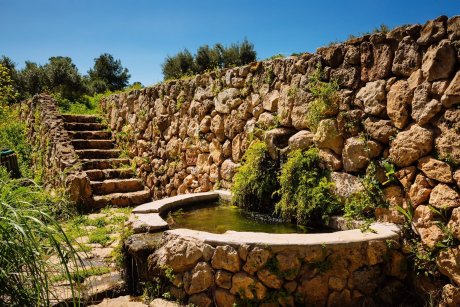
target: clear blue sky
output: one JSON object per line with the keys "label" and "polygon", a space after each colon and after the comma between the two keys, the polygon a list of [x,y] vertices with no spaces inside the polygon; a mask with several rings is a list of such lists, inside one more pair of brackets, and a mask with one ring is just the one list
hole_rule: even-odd
{"label": "clear blue sky", "polygon": [[140,81],[146,86],[162,80],[161,65],[165,57],[186,48],[193,52],[201,45],[220,42],[226,45],[246,38],[254,44],[260,60],[279,53],[288,55],[294,52],[314,51],[319,47],[334,41],[344,41],[349,35],[369,31],[383,23],[391,27],[409,23],[422,23],[443,14],[452,16],[460,14],[460,0],[373,0],[271,1],[234,0],[230,1],[208,0],[124,0],[0,0],[0,55],[8,55],[21,67],[26,59],[44,64],[50,56],[70,56],[81,72],[85,73],[93,64],[94,58],[105,52],[113,54],[131,73],[131,82]]}

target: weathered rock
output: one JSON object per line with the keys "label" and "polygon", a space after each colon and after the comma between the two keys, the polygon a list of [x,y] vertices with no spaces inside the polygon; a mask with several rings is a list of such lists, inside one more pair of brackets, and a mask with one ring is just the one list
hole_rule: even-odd
{"label": "weathered rock", "polygon": [[361,102],[364,108],[364,112],[372,115],[379,116],[385,111],[385,97],[386,99],[385,84],[386,84],[384,80],[379,80],[372,82],[368,82],[365,87],[361,88],[356,95],[356,99]]}
{"label": "weathered rock", "polygon": [[216,285],[220,287],[225,289],[229,289],[231,288],[231,284],[232,274],[229,272],[222,270],[218,270],[216,273],[215,277],[215,281]]}
{"label": "weathered rock", "polygon": [[396,171],[395,176],[400,182],[406,191],[409,190],[409,189],[413,182],[417,174],[417,170],[415,166],[409,166]]}
{"label": "weathered rock", "polygon": [[285,148],[288,144],[290,137],[296,132],[290,128],[276,128],[265,132],[264,136],[264,140],[267,145],[268,151],[273,160],[278,157],[278,150]]}
{"label": "weathered rock", "polygon": [[420,174],[416,176],[414,184],[411,185],[409,192],[409,197],[414,207],[424,203],[428,201],[430,195],[432,190],[432,186],[428,180],[424,175]]}
{"label": "weathered rock", "polygon": [[392,71],[396,74],[408,77],[415,71],[420,68],[422,59],[421,53],[417,44],[410,36],[406,36],[400,41],[397,49],[395,53],[395,57],[393,61]]}
{"label": "weathered rock", "polygon": [[339,171],[343,168],[343,164],[340,156],[334,153],[332,150],[328,149],[320,149],[318,154],[321,160],[326,164],[325,167],[333,171]]}
{"label": "weathered rock", "polygon": [[417,124],[421,126],[427,124],[442,108],[441,104],[438,100],[434,99],[429,99],[431,88],[430,83],[424,82],[418,86],[415,90],[412,102],[412,112],[411,117],[415,120]]}
{"label": "weathered rock", "polygon": [[278,90],[274,90],[264,97],[263,102],[263,108],[268,111],[270,112],[274,112],[276,111],[278,107],[278,103],[280,95],[280,94]]}
{"label": "weathered rock", "polygon": [[223,141],[225,140],[224,127],[224,122],[223,117],[217,114],[212,118],[211,123],[210,129],[216,136],[216,137],[219,141]]}
{"label": "weathered rock", "polygon": [[347,66],[341,66],[341,67],[334,69],[331,70],[331,78],[338,81],[338,82],[341,86],[346,88],[355,89],[359,86],[360,76],[360,72],[357,67]]}
{"label": "weathered rock", "polygon": [[376,34],[371,37],[372,42],[365,42],[360,45],[361,59],[361,80],[365,82],[378,80],[386,78],[389,74],[391,70],[393,59],[393,51],[391,45],[385,43],[381,43],[384,39],[384,35],[380,34]]}
{"label": "weathered rock", "polygon": [[455,237],[458,239],[460,239],[460,208],[455,208],[452,210],[452,214],[447,226]]}
{"label": "weathered rock", "polygon": [[325,305],[328,293],[328,277],[320,274],[313,278],[309,279],[305,279],[301,280],[300,284],[296,292],[300,296],[304,298],[304,305],[309,306],[323,306]]}
{"label": "weathered rock", "polygon": [[427,81],[431,81],[448,78],[451,74],[453,69],[456,62],[456,58],[455,51],[448,40],[442,40],[439,44],[430,46],[424,56],[422,66],[422,71],[427,80]]}
{"label": "weathered rock", "polygon": [[318,48],[317,53],[321,55],[328,66],[333,67],[333,68],[339,66],[343,61],[344,57],[344,53],[343,46],[340,44],[337,44],[327,47]]}
{"label": "weathered rock", "polygon": [[367,133],[374,139],[382,143],[388,144],[391,138],[397,133],[397,129],[392,124],[391,120],[386,120],[370,117],[364,121],[364,128]]}
{"label": "weathered rock", "polygon": [[340,292],[335,291],[330,294],[328,298],[327,306],[347,306],[352,305],[351,293],[349,289],[345,289]]}
{"label": "weathered rock", "polygon": [[313,138],[314,140],[314,135],[311,131],[305,130],[303,130],[296,133],[289,138],[288,143],[290,150],[291,150],[302,149],[300,150],[308,149],[314,143]]}
{"label": "weathered rock", "polygon": [[192,306],[205,307],[209,307],[213,306],[213,302],[206,294],[202,293],[198,294],[191,295],[188,301],[188,304]]}
{"label": "weathered rock", "polygon": [[440,228],[437,223],[438,219],[433,211],[427,206],[423,205],[419,205],[414,211],[413,220],[412,222],[415,229],[420,236],[423,243],[430,248],[432,248],[439,242],[443,239],[444,235],[443,231]]}
{"label": "weathered rock", "polygon": [[219,165],[224,161],[224,158],[222,150],[222,145],[217,139],[213,139],[211,143],[209,145],[209,149],[210,155],[215,163]]}
{"label": "weathered rock", "polygon": [[222,178],[228,181],[231,181],[233,177],[236,172],[236,170],[239,165],[239,164],[234,163],[232,160],[228,159],[223,162],[221,167],[220,174]]}
{"label": "weathered rock", "polygon": [[190,294],[195,294],[206,290],[214,284],[214,278],[213,271],[210,265],[206,262],[199,262],[194,268],[191,272],[186,272],[184,275],[184,288],[187,294],[192,295]]}
{"label": "weathered rock", "polygon": [[237,135],[242,132],[243,132],[246,122],[235,109],[231,111],[230,115],[225,116],[224,123],[224,132],[225,136],[229,139],[233,139]]}
{"label": "weathered rock", "polygon": [[444,94],[441,99],[442,105],[447,108],[449,108],[455,105],[460,104],[460,71],[458,71],[445,91]]}
{"label": "weathered rock", "polygon": [[403,80],[401,80],[394,83],[391,87],[387,97],[387,113],[389,117],[392,121],[395,127],[402,129],[407,125],[409,117],[409,109],[413,95],[408,82]]}
{"label": "weathered rock", "polygon": [[297,97],[294,101],[292,109],[291,118],[293,127],[300,130],[309,128],[308,122],[308,118],[306,115],[308,111],[308,106],[310,101],[314,99],[312,95],[303,91],[298,91]]}
{"label": "weathered rock", "polygon": [[215,107],[216,111],[220,112],[221,113],[230,113],[230,111],[238,107],[242,102],[242,100],[238,97],[240,96],[240,92],[238,89],[234,88],[229,88],[220,92],[214,100]]}
{"label": "weathered rock", "polygon": [[360,63],[360,52],[358,48],[352,45],[347,45],[346,47],[345,45],[346,51],[344,61],[348,64],[352,65],[356,65]]}
{"label": "weathered rock", "polygon": [[420,38],[417,41],[418,44],[423,45],[429,45],[437,42],[446,37],[446,26],[447,16],[441,16],[433,20],[428,21],[423,27],[420,34]]}
{"label": "weathered rock", "polygon": [[349,197],[353,194],[364,190],[364,187],[361,181],[358,177],[342,172],[332,172],[331,175],[331,181],[334,182],[334,192],[339,196],[345,199]]}
{"label": "weathered rock", "polygon": [[275,127],[277,125],[275,116],[271,113],[267,112],[263,112],[259,117],[257,122],[257,126],[265,130],[271,128]]}
{"label": "weathered rock", "polygon": [[434,140],[433,132],[429,129],[421,127],[417,125],[413,125],[402,132],[398,133],[394,141],[391,143],[389,153],[389,159],[399,167],[403,167],[408,166],[422,157],[430,153],[433,148],[433,138]]}
{"label": "weathered rock", "polygon": [[215,292],[215,297],[216,305],[219,307],[232,307],[236,305],[236,297],[229,292],[229,291],[217,288]]}
{"label": "weathered rock", "polygon": [[283,281],[278,275],[271,272],[267,269],[262,269],[257,272],[257,276],[258,278],[266,287],[274,289],[280,289],[283,283]]}
{"label": "weathered rock", "polygon": [[283,275],[285,279],[290,281],[295,279],[301,267],[301,264],[296,254],[294,253],[287,254],[283,253],[281,253],[276,255],[276,259],[278,264],[278,268],[279,270]]}
{"label": "weathered rock", "polygon": [[451,284],[447,284],[443,287],[442,292],[442,300],[439,306],[446,307],[455,307],[460,306],[460,288],[456,287]]}
{"label": "weathered rock", "polygon": [[267,290],[265,286],[261,283],[252,277],[245,273],[240,273],[235,274],[232,278],[232,287],[230,290],[230,294],[238,294],[241,298],[246,299],[253,300],[251,299],[263,300],[267,294]]}
{"label": "weathered rock", "polygon": [[268,250],[257,247],[254,247],[249,253],[245,264],[242,269],[252,275],[266,264],[270,256],[270,252]]}
{"label": "weathered rock", "polygon": [[452,16],[447,22],[447,32],[449,36],[449,39],[452,41],[460,39],[460,16]]}
{"label": "weathered rock", "polygon": [[378,156],[381,152],[382,148],[380,144],[372,140],[366,141],[365,139],[353,137],[346,140],[343,151],[343,167],[346,172],[357,172],[362,170],[366,168],[371,159]]}
{"label": "weathered rock", "polygon": [[445,184],[439,184],[435,187],[434,187],[430,195],[429,204],[437,208],[442,209],[460,207],[460,194],[456,191]]}
{"label": "weathered rock", "polygon": [[159,271],[163,270],[163,268],[170,268],[175,272],[179,273],[193,268],[203,256],[202,248],[204,248],[204,244],[194,239],[187,239],[179,237],[168,240],[158,249],[148,258],[149,267]]}
{"label": "weathered rock", "polygon": [[435,147],[437,152],[442,159],[447,159],[456,164],[460,164],[460,134],[454,129],[448,129],[444,131],[443,130],[442,134],[437,137],[435,141]]}
{"label": "weathered rock", "polygon": [[350,110],[350,111],[340,112],[337,117],[337,123],[340,134],[345,138],[359,135],[362,131],[361,125],[366,113],[359,109]]}
{"label": "weathered rock", "polygon": [[381,271],[379,266],[373,266],[369,267],[364,267],[357,270],[352,273],[351,280],[348,282],[352,285],[359,291],[364,294],[371,295],[376,289],[379,285],[379,278],[381,275]]}
{"label": "weathered rock", "polygon": [[337,122],[335,119],[325,119],[320,122],[317,130],[314,136],[314,141],[316,145],[320,148],[327,148],[333,150],[337,154],[341,154],[343,146],[343,138],[338,131]]}
{"label": "weathered rock", "polygon": [[215,269],[224,269],[233,272],[238,272],[240,269],[240,259],[236,250],[232,247],[228,245],[220,246],[216,247],[214,254],[212,258],[212,267]]}
{"label": "weathered rock", "polygon": [[423,73],[421,69],[417,69],[419,70],[414,71],[407,80],[408,84],[410,90],[415,90],[416,87],[421,84],[424,80]]}
{"label": "weathered rock", "polygon": [[460,268],[458,264],[460,263],[460,247],[453,248],[448,248],[441,251],[438,256],[436,260],[437,265],[440,272],[452,280],[458,285],[460,285]]}
{"label": "weathered rock", "polygon": [[450,165],[442,161],[435,159],[431,156],[427,156],[422,158],[418,162],[418,168],[423,171],[428,178],[436,180],[445,183],[453,183],[452,175],[452,171]]}
{"label": "weathered rock", "polygon": [[439,95],[440,96],[444,94],[450,82],[449,80],[441,80],[437,81],[434,81],[431,85],[431,93],[435,95]]}
{"label": "weathered rock", "polygon": [[453,176],[453,180],[454,179],[458,187],[460,188],[460,169],[458,169],[454,172]]}

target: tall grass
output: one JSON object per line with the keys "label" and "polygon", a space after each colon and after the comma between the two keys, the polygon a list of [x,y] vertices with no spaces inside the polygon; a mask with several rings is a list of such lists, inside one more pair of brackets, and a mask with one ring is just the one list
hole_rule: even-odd
{"label": "tall grass", "polygon": [[72,278],[71,272],[79,271],[80,262],[75,250],[61,227],[49,209],[52,198],[44,196],[45,192],[28,180],[14,180],[9,178],[5,169],[0,166],[0,305],[17,306],[47,306],[58,299],[54,293],[51,280],[55,275],[64,275],[68,279],[75,305],[79,302],[76,288],[77,284]]}

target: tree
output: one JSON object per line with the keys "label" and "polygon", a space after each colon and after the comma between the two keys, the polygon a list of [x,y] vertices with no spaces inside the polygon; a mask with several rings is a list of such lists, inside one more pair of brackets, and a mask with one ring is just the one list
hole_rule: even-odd
{"label": "tree", "polygon": [[26,60],[24,69],[18,72],[19,77],[19,81],[18,83],[21,88],[21,92],[23,97],[29,97],[42,92],[46,89],[48,81],[45,73],[43,68],[35,63]]}
{"label": "tree", "polygon": [[164,79],[176,79],[185,75],[202,73],[210,69],[231,67],[243,65],[247,64],[256,60],[256,53],[254,49],[254,45],[246,39],[240,44],[231,44],[228,48],[219,43],[217,43],[211,48],[207,45],[200,46],[197,50],[195,57],[186,49],[173,56],[167,56],[162,66],[164,77]]}
{"label": "tree", "polygon": [[43,69],[46,76],[45,82],[49,90],[54,93],[59,94],[63,98],[73,100],[81,96],[85,91],[81,75],[80,75],[76,66],[72,63],[72,59],[68,57],[57,56],[49,58],[49,63],[43,66]]}
{"label": "tree", "polygon": [[7,67],[2,64],[0,64],[0,104],[3,104],[15,102],[18,99],[19,95],[14,86],[13,80],[12,80],[11,76],[10,71]]}
{"label": "tree", "polygon": [[131,77],[127,68],[123,68],[120,60],[115,60],[113,56],[107,53],[105,53],[94,59],[94,64],[93,68],[88,71],[89,76],[91,84],[93,88],[94,92],[99,93],[108,90],[114,91],[124,89],[128,84],[129,78]]}

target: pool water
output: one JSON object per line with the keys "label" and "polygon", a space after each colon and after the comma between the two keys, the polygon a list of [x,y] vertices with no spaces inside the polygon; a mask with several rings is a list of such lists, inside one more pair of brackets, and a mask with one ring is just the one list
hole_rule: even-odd
{"label": "pool water", "polygon": [[169,213],[166,219],[171,229],[184,228],[209,232],[214,233],[223,233],[229,230],[245,232],[287,233],[305,233],[310,232],[307,228],[290,223],[283,222],[279,219],[264,214],[249,212],[227,203],[210,203],[198,205],[185,209],[180,209]]}

